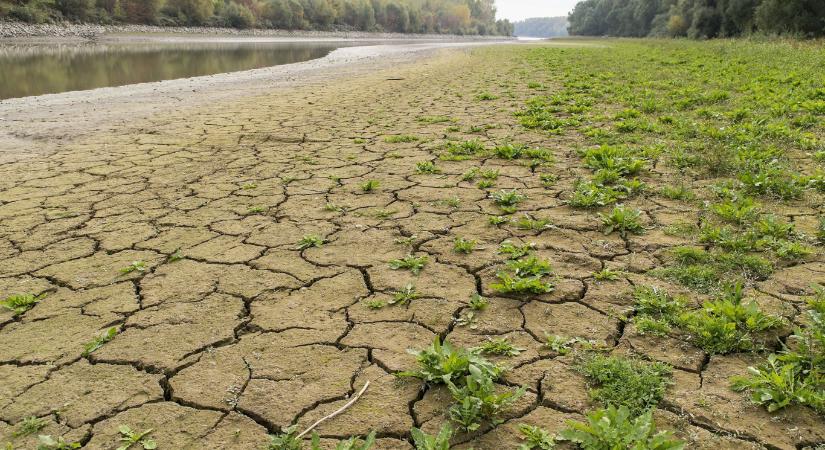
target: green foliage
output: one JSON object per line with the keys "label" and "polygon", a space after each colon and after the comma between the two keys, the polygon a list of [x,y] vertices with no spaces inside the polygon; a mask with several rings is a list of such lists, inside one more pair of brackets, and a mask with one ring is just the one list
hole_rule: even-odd
{"label": "green foliage", "polygon": [[621,272],[615,271],[608,268],[605,268],[600,271],[593,273],[594,279],[598,281],[615,281],[619,279]]}
{"label": "green foliage", "polygon": [[92,341],[84,345],[84,350],[82,353],[82,357],[87,357],[92,353],[97,350],[110,341],[115,338],[118,333],[117,328],[111,327],[103,334],[94,338]]}
{"label": "green foliage", "polygon": [[648,411],[638,416],[632,414],[631,410],[625,407],[610,406],[605,409],[600,409],[587,414],[587,423],[572,421],[568,422],[568,428],[560,432],[559,439],[575,443],[584,450],[617,450],[621,449],[644,450],[681,450],[685,448],[684,442],[673,439],[670,432],[656,432],[655,425],[652,418],[652,412]]}
{"label": "green foliage", "polygon": [[655,407],[662,399],[669,381],[671,370],[670,366],[657,362],[650,363],[639,360],[615,356],[595,355],[590,355],[583,360],[578,368],[588,379],[591,386],[590,397],[608,407],[618,407],[628,409],[634,416],[638,416]]}
{"label": "green foliage", "polygon": [[269,450],[302,450],[303,446],[301,440],[297,438],[298,430],[297,425],[293,425],[283,429],[281,434],[275,435],[271,435],[269,444],[267,448]]}
{"label": "green foliage", "polygon": [[661,195],[669,199],[673,200],[690,201],[695,199],[695,194],[686,186],[681,184],[677,186],[670,186],[672,185],[664,186],[661,190]]}
{"label": "green foliage", "polygon": [[474,365],[469,365],[469,374],[465,376],[463,385],[456,385],[450,380],[446,381],[454,401],[449,410],[450,418],[464,430],[470,432],[478,430],[485,421],[490,421],[494,426],[500,423],[499,415],[526,392],[526,388],[520,388],[514,391],[498,388],[490,374]]}
{"label": "green foliage", "polygon": [[628,209],[622,206],[616,206],[609,215],[598,214],[602,221],[603,230],[605,234],[609,234],[617,230],[622,237],[626,237],[627,233],[640,234],[644,232],[644,228],[640,221],[641,211]]}
{"label": "green foliage", "polygon": [[315,247],[321,247],[324,242],[323,238],[316,235],[304,235],[298,243],[297,250],[304,250]]}
{"label": "green foliage", "polygon": [[520,424],[518,428],[522,436],[521,437],[524,442],[518,446],[518,450],[531,450],[535,449],[542,450],[551,450],[555,448],[556,444],[556,438],[548,432],[542,428],[525,424]]}
{"label": "green foliage", "polygon": [[512,260],[521,258],[530,254],[533,250],[535,246],[531,243],[520,245],[516,245],[509,241],[505,241],[500,244],[498,252],[500,254],[508,255],[508,259]]}
{"label": "green foliage", "polygon": [[499,292],[507,294],[540,294],[552,292],[554,288],[554,283],[544,280],[545,277],[552,274],[552,269],[549,262],[544,260],[539,259],[534,256],[531,256],[520,259],[507,261],[507,270],[498,271],[496,275],[500,282],[492,284],[491,288]]}
{"label": "green foliage", "polygon": [[516,206],[520,203],[524,201],[526,197],[514,189],[514,190],[507,191],[503,190],[490,195],[496,205],[498,205],[505,214],[513,214],[516,210]]}
{"label": "green foliage", "polygon": [[420,294],[417,291],[414,285],[410,283],[400,290],[394,293],[392,298],[389,302],[390,305],[407,305],[411,301],[415,299],[420,298]]}
{"label": "green foliage", "polygon": [[[358,437],[354,437],[341,441],[336,444],[335,450],[368,450],[372,448],[375,443],[376,435],[375,431],[372,431],[363,441]],[[319,434],[313,432],[311,443],[311,450],[322,450]]]}
{"label": "green foliage", "polygon": [[506,338],[489,338],[480,346],[473,349],[476,350],[483,354],[488,354],[512,357],[517,356],[527,349],[520,348],[515,346]]}
{"label": "green foliage", "polygon": [[68,442],[62,437],[54,438],[50,435],[38,435],[38,443],[37,450],[69,450],[81,448],[81,444],[77,442]]}
{"label": "green foliage", "polygon": [[469,240],[464,238],[459,237],[454,240],[454,251],[458,253],[468,254],[473,252],[477,245],[477,241],[473,240]]}
{"label": "green foliage", "polygon": [[469,302],[469,305],[472,310],[479,311],[486,309],[489,304],[489,302],[486,298],[482,296],[477,293],[471,295]]}
{"label": "green foliage", "polygon": [[157,443],[148,436],[154,431],[151,428],[140,433],[134,432],[128,425],[121,425],[117,427],[121,437],[120,439],[121,445],[117,450],[127,450],[131,448],[136,444],[145,450],[152,450],[157,448]]}
{"label": "green foliage", "polygon": [[413,274],[418,275],[428,262],[429,260],[428,256],[424,255],[421,256],[409,255],[403,258],[390,261],[389,265],[393,270],[397,270],[401,269],[410,270]]}
{"label": "green foliage", "polygon": [[384,139],[385,142],[390,143],[410,143],[418,141],[420,139],[416,136],[412,135],[394,135],[390,136],[386,136]]}
{"label": "green foliage", "polygon": [[437,174],[441,172],[435,165],[432,161],[424,161],[416,163],[416,174]]}
{"label": "green foliage", "polygon": [[751,398],[754,403],[765,406],[772,413],[793,404],[808,406],[821,414],[825,414],[825,287],[815,286],[815,295],[807,301],[808,308],[805,313],[805,328],[797,328],[787,340],[786,347],[779,353],[770,355],[765,363],[748,369],[749,375],[736,377],[732,381],[732,388],[738,391],[750,390],[752,394]]}
{"label": "green foliage", "polygon": [[120,269],[119,271],[121,275],[127,275],[132,273],[137,272],[141,273],[146,271],[147,267],[145,262],[141,261],[133,261],[130,265]]}
{"label": "green foliage", "polygon": [[446,384],[449,380],[460,384],[466,376],[470,374],[470,367],[472,366],[479,370],[484,376],[495,380],[501,375],[502,369],[479,355],[478,351],[456,348],[447,342],[442,343],[437,336],[432,345],[420,351],[411,350],[410,353],[415,356],[419,366],[418,370],[414,371],[401,372],[396,375],[401,376],[418,378],[432,384]]}
{"label": "green foliage", "polygon": [[17,424],[12,432],[12,436],[16,438],[28,436],[36,433],[45,427],[49,423],[44,419],[31,416],[23,419]]}
{"label": "green foliage", "polygon": [[369,180],[360,185],[362,191],[366,193],[375,191],[380,185],[380,181],[376,180]]}
{"label": "green foliage", "polygon": [[444,424],[437,435],[433,436],[427,434],[417,428],[411,428],[411,435],[415,446],[415,450],[450,450],[450,440],[453,434],[453,431],[449,424]]}
{"label": "green foliage", "polygon": [[36,296],[32,294],[16,294],[8,297],[1,302],[0,303],[5,309],[12,311],[15,316],[20,315],[33,308],[36,304],[42,300],[43,296]]}

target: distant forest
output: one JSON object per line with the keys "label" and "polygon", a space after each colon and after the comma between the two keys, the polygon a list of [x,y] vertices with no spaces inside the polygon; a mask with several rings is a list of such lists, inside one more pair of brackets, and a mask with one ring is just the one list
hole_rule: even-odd
{"label": "distant forest", "polygon": [[528,37],[539,37],[544,38],[564,36],[568,36],[567,25],[568,17],[541,17],[537,18],[531,18],[513,23],[514,29],[514,35]]}
{"label": "distant forest", "polygon": [[496,20],[495,0],[0,0],[0,19],[40,23],[67,21],[107,24],[126,23],[177,26],[208,26],[246,28],[268,28],[310,30],[326,30],[333,29],[411,33],[444,33],[478,35],[512,35],[512,23],[506,20]]}
{"label": "distant forest", "polygon": [[640,37],[649,36],[663,36],[699,38],[729,37],[754,34],[786,34],[802,37],[812,37],[825,36],[825,0],[585,0],[578,3],[569,17],[571,35]]}

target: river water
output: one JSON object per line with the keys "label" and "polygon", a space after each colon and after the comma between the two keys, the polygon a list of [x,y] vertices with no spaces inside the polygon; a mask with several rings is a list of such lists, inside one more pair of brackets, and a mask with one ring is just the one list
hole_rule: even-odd
{"label": "river water", "polygon": [[0,44],[0,100],[5,99],[157,81],[191,77],[246,70],[299,62],[324,57],[338,47],[365,44],[352,42],[219,42],[86,43],[82,44]]}

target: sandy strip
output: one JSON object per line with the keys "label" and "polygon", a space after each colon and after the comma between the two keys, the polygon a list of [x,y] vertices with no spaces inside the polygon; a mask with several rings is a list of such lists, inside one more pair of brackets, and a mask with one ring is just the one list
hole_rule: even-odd
{"label": "sandy strip", "polygon": [[335,50],[325,57],[304,62],[246,71],[139,84],[4,100],[0,102],[0,162],[23,157],[27,154],[40,154],[53,151],[68,142],[100,130],[134,123],[158,113],[178,110],[259,94],[266,91],[326,83],[341,77],[350,77],[421,60],[445,49],[457,49],[489,44],[493,42],[430,42],[424,43],[345,47]]}

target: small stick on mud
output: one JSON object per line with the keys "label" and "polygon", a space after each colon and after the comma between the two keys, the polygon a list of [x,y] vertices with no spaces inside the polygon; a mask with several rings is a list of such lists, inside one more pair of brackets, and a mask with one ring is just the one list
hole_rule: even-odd
{"label": "small stick on mud", "polygon": [[332,418],[333,418],[343,412],[355,403],[362,395],[367,389],[370,383],[369,379],[359,392],[350,399],[344,406],[330,414],[320,419],[314,423],[301,433],[296,436],[296,440],[301,438],[323,422]]}

